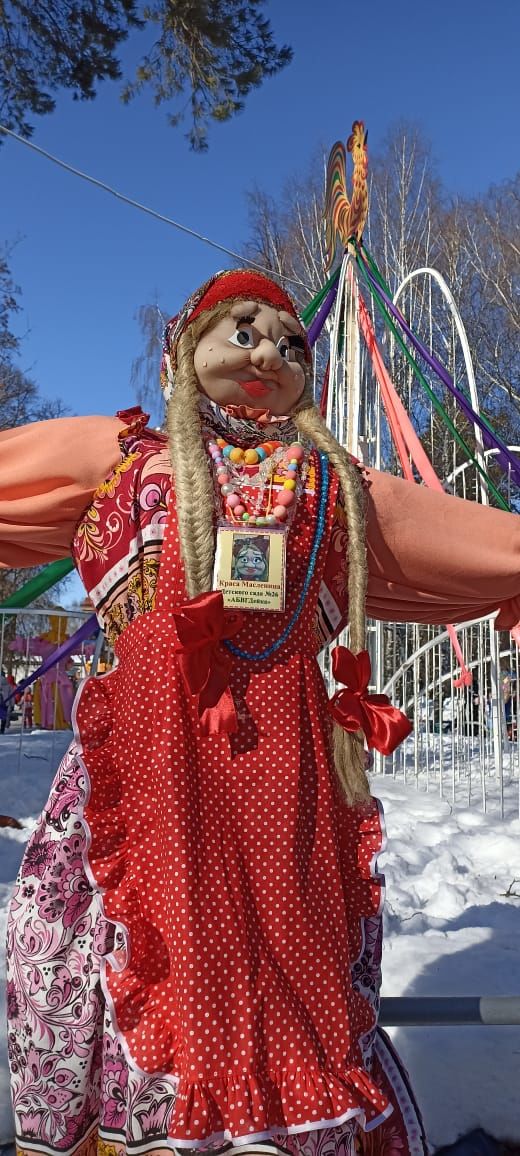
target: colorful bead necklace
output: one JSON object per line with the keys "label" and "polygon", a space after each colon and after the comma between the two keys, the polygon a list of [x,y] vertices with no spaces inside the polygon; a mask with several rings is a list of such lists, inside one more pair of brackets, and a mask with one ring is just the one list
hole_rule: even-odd
{"label": "colorful bead necklace", "polygon": [[[217,482],[224,500],[225,515],[230,522],[252,525],[284,525],[296,504],[299,473],[305,458],[305,450],[297,442],[285,448],[279,441],[265,442],[254,448],[244,449],[226,442],[223,438],[208,441],[208,451],[213,463]],[[256,485],[260,482],[258,498],[252,508],[248,509],[243,487]],[[266,511],[261,513],[266,483],[269,487]],[[273,498],[273,487],[277,484],[281,487]],[[280,476],[276,474],[277,469],[284,471]]]}
{"label": "colorful bead necklace", "polygon": [[308,568],[297,605],[292,616],[278,639],[262,651],[257,653],[244,650],[236,646],[230,640],[224,640],[224,646],[236,657],[250,661],[263,661],[279,650],[286,641],[294,628],[302,612],[314,573],[319,549],[322,541],[326,521],[329,486],[329,465],[327,455],[320,451],[316,454],[319,465],[317,482],[318,490],[318,509],[314,537],[310,555]]}

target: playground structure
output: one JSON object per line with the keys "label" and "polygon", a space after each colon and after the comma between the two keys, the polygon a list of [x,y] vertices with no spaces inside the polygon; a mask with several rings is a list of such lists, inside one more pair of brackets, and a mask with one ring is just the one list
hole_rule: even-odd
{"label": "playground structure", "polygon": [[[101,669],[100,658],[104,637],[98,633],[96,619],[86,611],[24,606],[23,587],[14,598],[20,597],[21,608],[0,608],[0,667],[7,671],[12,684],[8,716],[9,728],[20,731],[20,745],[17,758],[20,765],[24,732],[41,729],[51,731],[70,730],[72,726],[71,715],[73,701],[79,682],[97,669]],[[105,645],[105,665],[113,656]],[[71,624],[74,629],[74,634],[68,634]],[[30,689],[30,698],[26,693]]]}
{"label": "playground structure", "polygon": [[[34,685],[34,694],[31,713],[34,719],[34,725],[43,729],[68,729],[71,724],[71,713],[75,690],[75,680],[73,676],[73,659],[69,656],[64,660],[53,663]],[[67,617],[51,614],[48,620],[48,629],[44,630],[44,623],[40,622],[34,629],[34,634],[16,635],[12,641],[8,643],[8,649],[27,666],[31,660],[34,665],[53,654],[56,648],[68,640],[67,627]],[[25,695],[22,702],[26,701]]]}

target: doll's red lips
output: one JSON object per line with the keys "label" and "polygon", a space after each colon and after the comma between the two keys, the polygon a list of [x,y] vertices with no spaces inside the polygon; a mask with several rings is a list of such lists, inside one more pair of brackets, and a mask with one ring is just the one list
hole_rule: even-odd
{"label": "doll's red lips", "polygon": [[264,396],[271,391],[271,387],[259,380],[251,380],[253,381],[239,382],[240,388],[243,390],[249,395],[253,397],[260,397]]}

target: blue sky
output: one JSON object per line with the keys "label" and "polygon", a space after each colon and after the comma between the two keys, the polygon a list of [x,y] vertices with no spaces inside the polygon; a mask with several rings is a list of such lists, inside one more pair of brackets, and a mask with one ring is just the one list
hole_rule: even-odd
{"label": "blue sky", "polygon": [[[120,103],[117,84],[104,85],[94,103],[73,102],[68,94],[59,94],[56,113],[37,121],[34,141],[77,167],[238,251],[249,233],[244,191],[256,183],[275,195],[292,173],[305,170],[317,146],[348,135],[353,118],[363,119],[369,130],[369,145],[374,151],[399,118],[415,119],[432,142],[440,176],[450,190],[464,194],[479,193],[518,169],[520,3],[516,0],[400,0],[326,1],[275,0],[267,7],[278,41],[293,45],[294,63],[248,98],[245,113],[225,125],[212,128],[208,154],[192,154],[181,130],[168,128],[164,113],[143,96],[126,108]],[[226,262],[222,255],[100,192],[10,140],[0,150],[2,237],[8,243],[16,242],[11,258],[13,273],[22,290],[23,311],[17,326],[27,334],[22,346],[21,367],[33,376],[46,396],[60,396],[74,413],[110,413],[134,401],[128,384],[132,360],[141,350],[135,314],[139,306],[157,296],[174,313],[194,286]],[[124,50],[126,62],[138,60],[142,39],[136,35]]]}

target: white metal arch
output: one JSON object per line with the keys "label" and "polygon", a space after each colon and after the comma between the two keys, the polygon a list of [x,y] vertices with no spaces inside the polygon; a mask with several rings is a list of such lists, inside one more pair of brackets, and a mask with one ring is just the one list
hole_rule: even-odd
{"label": "white metal arch", "polygon": [[[447,303],[454,321],[462,348],[473,410],[480,415],[479,401],[473,364],[467,335],[461,317],[450,289],[442,275],[434,268],[422,267],[411,272],[403,279],[394,296],[393,301],[396,306],[405,287],[414,279],[420,276],[428,276],[436,282]],[[475,455],[481,469],[485,470],[484,447],[480,427],[474,423],[475,447],[476,445]],[[488,505],[488,492],[485,478],[479,473],[481,500],[482,504]]]}
{"label": "white metal arch", "polygon": [[[473,468],[473,462],[466,460],[458,465],[452,473],[446,477],[445,482],[450,485],[454,485],[457,479],[465,473],[468,469]],[[484,456],[486,463],[491,458],[497,455],[499,451],[496,447],[491,447],[484,452]],[[520,454],[520,446],[514,445],[508,445],[508,449],[511,453]]]}

